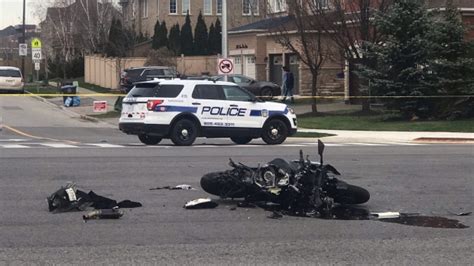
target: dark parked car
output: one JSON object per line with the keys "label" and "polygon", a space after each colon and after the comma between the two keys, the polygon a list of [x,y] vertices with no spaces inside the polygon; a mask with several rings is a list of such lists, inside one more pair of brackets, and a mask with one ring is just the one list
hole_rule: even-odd
{"label": "dark parked car", "polygon": [[[280,86],[274,83],[266,81],[258,81],[249,77],[243,75],[236,74],[232,75],[228,75],[228,81],[235,83],[240,86],[246,89],[256,95],[264,99],[271,99],[277,96],[281,95],[281,90]],[[224,80],[224,76],[215,76],[214,78],[221,81]]]}
{"label": "dark parked car", "polygon": [[179,73],[173,67],[163,66],[149,66],[145,67],[138,67],[126,69],[121,73],[120,86],[122,91],[128,93],[132,88],[134,82],[147,80],[147,79],[151,78],[166,77],[170,78],[177,77]]}

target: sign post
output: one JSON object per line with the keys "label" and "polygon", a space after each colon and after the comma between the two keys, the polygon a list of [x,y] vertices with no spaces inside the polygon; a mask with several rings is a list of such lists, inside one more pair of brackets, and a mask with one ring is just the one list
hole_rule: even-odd
{"label": "sign post", "polygon": [[25,43],[20,43],[19,46],[19,56],[27,56],[27,44]]}
{"label": "sign post", "polygon": [[40,63],[42,59],[42,55],[41,48],[42,44],[40,39],[38,38],[33,38],[31,42],[32,52],[32,59],[35,65],[36,75],[36,80],[39,80],[39,77]]}

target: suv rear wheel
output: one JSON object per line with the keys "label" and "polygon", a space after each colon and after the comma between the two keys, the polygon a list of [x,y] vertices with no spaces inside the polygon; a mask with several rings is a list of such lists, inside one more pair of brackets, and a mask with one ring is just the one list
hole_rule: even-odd
{"label": "suv rear wheel", "polygon": [[162,139],[161,137],[147,135],[145,134],[141,134],[139,135],[138,136],[139,140],[144,144],[149,145],[155,145],[159,143]]}
{"label": "suv rear wheel", "polygon": [[198,135],[198,129],[196,124],[192,121],[188,119],[181,119],[174,124],[170,133],[170,137],[173,143],[178,146],[188,146],[192,145]]}
{"label": "suv rear wheel", "polygon": [[288,135],[288,128],[285,122],[279,119],[273,119],[269,121],[268,121],[263,128],[262,137],[263,141],[268,144],[272,145],[279,144],[283,143],[286,139]]}
{"label": "suv rear wheel", "polygon": [[252,139],[251,137],[231,137],[231,139],[234,143],[239,144],[245,144],[249,143]]}

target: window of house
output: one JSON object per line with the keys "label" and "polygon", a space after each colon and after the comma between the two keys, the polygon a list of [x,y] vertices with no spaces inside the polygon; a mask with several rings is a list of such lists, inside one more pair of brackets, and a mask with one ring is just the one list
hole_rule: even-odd
{"label": "window of house", "polygon": [[203,11],[205,15],[212,15],[212,0],[204,0],[203,2],[204,6],[203,7]]}
{"label": "window of house", "polygon": [[242,0],[242,14],[245,15],[258,15],[259,11],[259,0]]}
{"label": "window of house", "polygon": [[144,18],[148,17],[148,0],[142,0],[140,1],[141,7],[142,17]]}
{"label": "window of house", "polygon": [[283,12],[286,11],[286,4],[285,0],[269,0],[270,12],[275,13]]}
{"label": "window of house", "polygon": [[216,0],[216,14],[221,15],[222,13],[222,0]]}
{"label": "window of house", "polygon": [[182,0],[182,14],[187,14],[189,11],[189,14],[191,14],[190,5],[190,0]]}
{"label": "window of house", "polygon": [[169,0],[169,13],[172,14],[177,14],[177,0]]}

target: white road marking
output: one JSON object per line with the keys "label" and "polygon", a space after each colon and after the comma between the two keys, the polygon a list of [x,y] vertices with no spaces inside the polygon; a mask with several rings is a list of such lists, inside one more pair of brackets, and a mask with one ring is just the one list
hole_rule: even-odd
{"label": "white road marking", "polygon": [[30,141],[30,139],[0,139],[0,142],[19,142]]}
{"label": "white road marking", "polygon": [[6,148],[31,148],[31,147],[23,145],[15,144],[8,144],[4,145],[0,145],[1,147]]}
{"label": "white road marking", "polygon": [[42,143],[39,145],[55,148],[78,148],[78,146],[70,145],[71,144],[57,143]]}
{"label": "white road marking", "polygon": [[85,145],[98,147],[105,148],[122,148],[126,147],[122,145],[118,145],[106,143],[86,143],[88,144],[83,144]]}

